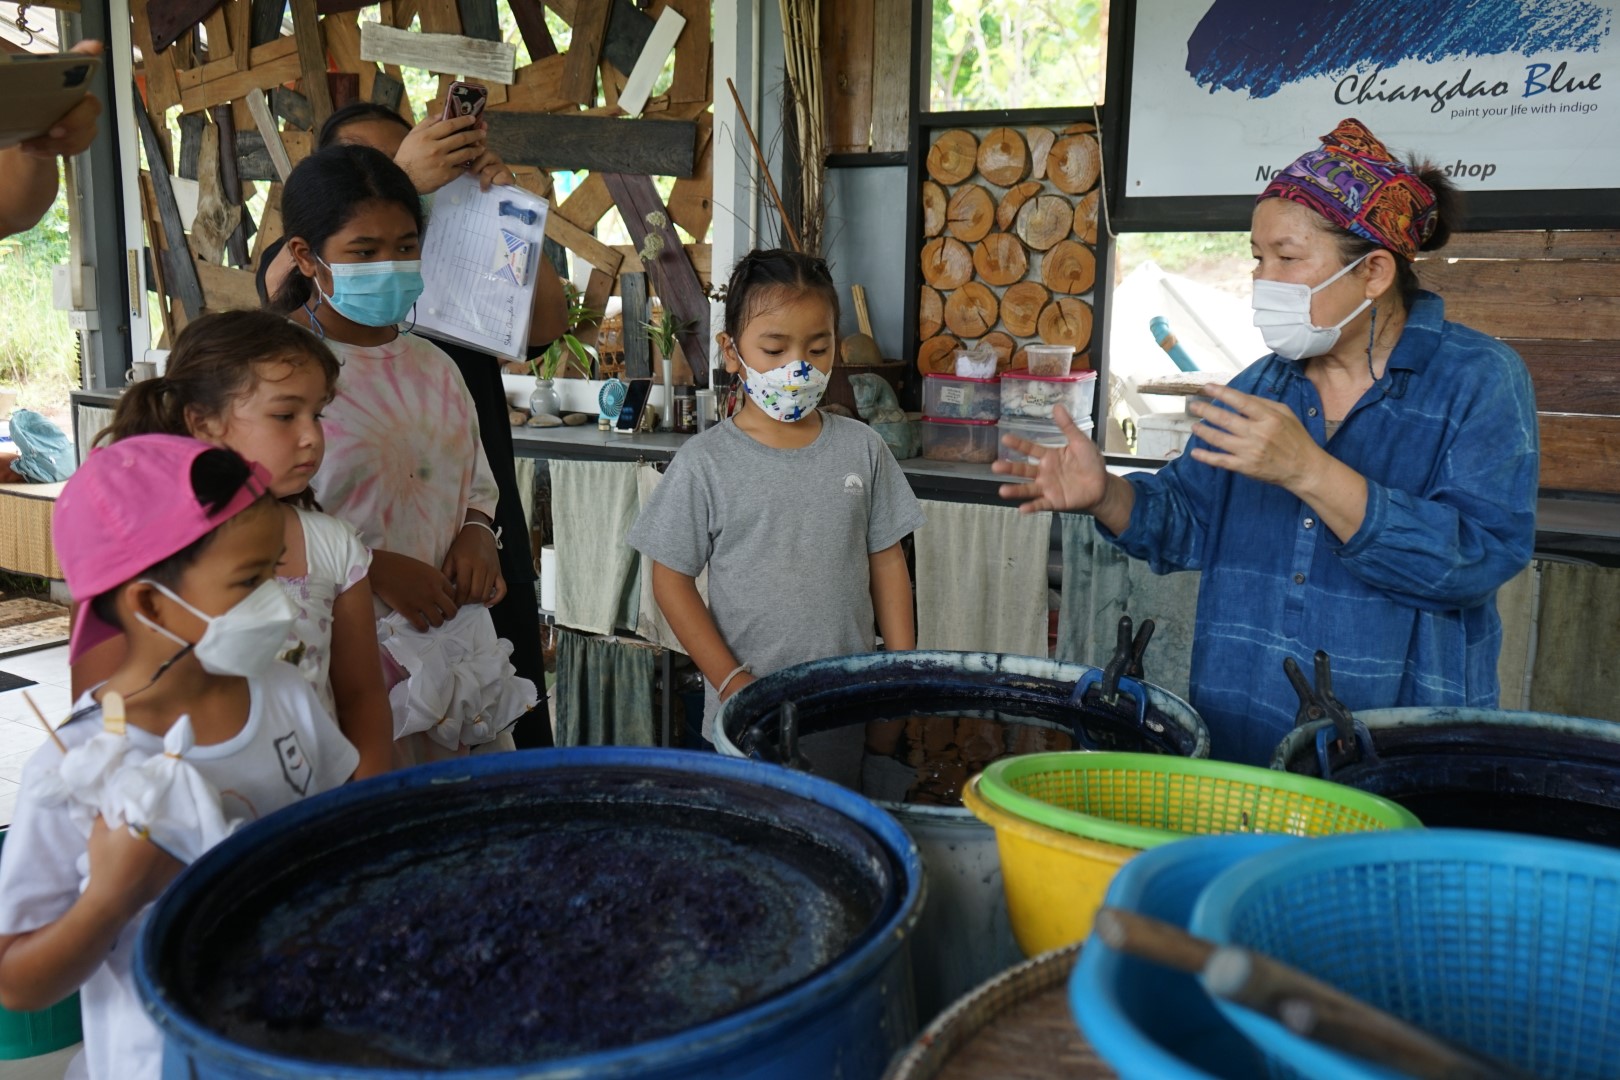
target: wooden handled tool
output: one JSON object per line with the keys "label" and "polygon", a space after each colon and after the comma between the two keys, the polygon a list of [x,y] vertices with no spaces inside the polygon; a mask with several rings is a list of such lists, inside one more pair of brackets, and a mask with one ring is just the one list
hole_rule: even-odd
{"label": "wooden handled tool", "polygon": [[67,752],[67,748],[32,697],[24,690],[22,696],[26,703],[59,751],[65,755]]}
{"label": "wooden handled tool", "polygon": [[1206,989],[1212,994],[1268,1016],[1306,1038],[1351,1055],[1426,1080],[1530,1080],[1530,1074],[1453,1045],[1280,961],[1242,948],[1218,945],[1165,922],[1122,909],[1102,908],[1093,925],[1100,939],[1113,949],[1200,977]]}
{"label": "wooden handled tool", "polygon": [[851,289],[860,333],[873,338],[873,331],[866,296],[866,291],[863,285],[853,284]]}

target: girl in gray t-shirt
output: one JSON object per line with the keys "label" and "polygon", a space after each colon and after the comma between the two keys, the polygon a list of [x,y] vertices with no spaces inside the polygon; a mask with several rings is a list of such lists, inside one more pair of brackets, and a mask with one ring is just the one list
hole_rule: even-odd
{"label": "girl in gray t-shirt", "polygon": [[[741,380],[742,404],[729,419],[683,446],[626,539],[653,562],[653,593],[672,630],[707,680],[703,734],[710,739],[717,705],[756,677],[805,661],[873,650],[879,633],[889,651],[916,647],[911,585],[900,541],[925,522],[918,503],[886,444],[863,423],[817,410],[837,349],[838,297],[825,262],[789,250],[752,251],[739,262],[728,285],[724,332],[717,337],[729,373]],[[708,568],[708,604],[697,589],[696,577]]]}

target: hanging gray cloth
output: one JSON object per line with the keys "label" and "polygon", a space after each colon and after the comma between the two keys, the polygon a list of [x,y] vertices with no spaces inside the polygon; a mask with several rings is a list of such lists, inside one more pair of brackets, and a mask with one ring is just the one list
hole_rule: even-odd
{"label": "hanging gray cloth", "polygon": [[1538,563],[1533,562],[1499,589],[1496,600],[1503,636],[1498,665],[1498,677],[1500,689],[1500,708],[1508,710],[1529,709],[1528,689],[1534,641],[1533,627],[1536,608]]}
{"label": "hanging gray cloth", "polygon": [[655,656],[653,647],[584,636],[559,628],[557,651],[556,709],[556,745],[560,747],[592,745],[655,746],[653,695]]}
{"label": "hanging gray cloth", "polygon": [[1138,627],[1144,619],[1153,618],[1157,626],[1143,663],[1147,680],[1185,699],[1187,695],[1200,573],[1188,571],[1156,576],[1145,563],[1131,558],[1100,536],[1090,515],[1062,514],[1063,579],[1056,651],[1057,658],[1100,667],[1106,664],[1116,646],[1118,620],[1128,614]]}
{"label": "hanging gray cloth", "polygon": [[1535,711],[1620,721],[1620,609],[1620,569],[1539,560],[1540,590],[1534,668],[1531,680],[1530,708]]}
{"label": "hanging gray cloth", "polygon": [[1021,514],[1016,508],[943,502],[924,502],[927,523],[915,533],[916,572],[917,640],[918,648],[1000,652],[1039,657],[1047,656],[1048,602],[1047,559],[1050,543],[1050,514]]}
{"label": "hanging gray cloth", "polygon": [[557,565],[557,624],[595,634],[610,634],[616,629],[635,630],[640,615],[639,554],[623,541],[640,509],[635,462],[565,461],[551,461],[553,530]]}

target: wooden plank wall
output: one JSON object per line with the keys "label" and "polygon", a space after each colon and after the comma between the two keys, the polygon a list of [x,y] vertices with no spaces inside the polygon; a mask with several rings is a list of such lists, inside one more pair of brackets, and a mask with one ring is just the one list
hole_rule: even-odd
{"label": "wooden plank wall", "polygon": [[1503,339],[1524,358],[1535,390],[1541,435],[1541,484],[1543,489],[1620,494],[1620,232],[1582,231],[1461,233],[1440,251],[1422,258],[1417,268],[1422,284],[1446,299],[1448,318]]}
{"label": "wooden plank wall", "polygon": [[[547,0],[545,6],[574,27],[575,47],[560,55],[546,26],[540,0],[394,0],[366,5],[345,0],[290,0],[293,34],[280,34],[288,0],[224,0],[211,6],[178,0],[131,0],[131,22],[148,137],[141,189],[165,341],[200,313],[258,305],[253,277],[261,251],[281,233],[279,164],[295,164],[310,152],[321,121],[347,100],[370,100],[395,109],[412,122],[442,113],[445,88],[464,68],[492,76],[517,42],[499,42],[499,11],[509,6],[534,61],[512,70],[508,81],[487,78],[492,135],[523,186],[551,199],[555,170],[601,167],[645,181],[658,174],[678,178],[668,205],[657,208],[694,241],[683,246],[676,236],[657,253],[654,280],[678,283],[668,302],[679,318],[707,327],[713,156],[711,32],[707,0],[667,0],[570,3]],[[591,267],[588,303],[599,310],[618,288],[619,274],[648,272],[636,249],[604,243],[594,233],[615,202],[600,173],[592,172],[567,199],[555,200],[547,235]],[[616,99],[656,19],[667,5],[688,18],[674,46],[673,84],[633,118],[625,118]],[[404,56],[383,56],[391,45],[439,77],[435,101],[411,102],[401,80]],[[175,178],[197,183],[199,204],[211,210],[188,229],[176,205]],[[569,123],[570,161],[560,161],[539,133]],[[257,218],[246,212],[261,184],[269,184]],[[160,50],[154,46],[154,22],[173,43]],[[709,364],[694,352],[690,367],[703,379]],[[687,349],[706,353],[707,334],[694,337]],[[387,27],[365,44],[367,22]],[[626,221],[633,237],[640,238],[647,224]],[[200,10],[203,22],[173,30]]]}

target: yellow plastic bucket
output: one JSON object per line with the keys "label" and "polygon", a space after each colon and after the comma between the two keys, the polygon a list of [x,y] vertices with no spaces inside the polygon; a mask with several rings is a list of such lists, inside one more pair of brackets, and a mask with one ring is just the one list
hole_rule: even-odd
{"label": "yellow plastic bucket", "polygon": [[1089,935],[1093,920],[1115,872],[1140,850],[1081,838],[1018,817],[986,802],[978,790],[977,776],[962,788],[963,803],[974,815],[995,830],[1008,912],[1015,939],[1027,957],[1079,942]]}

